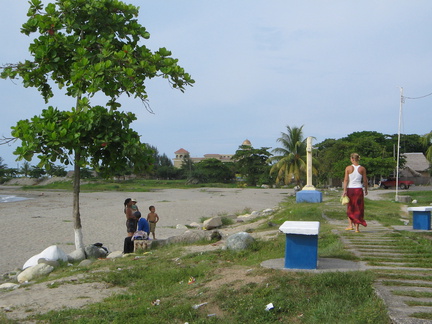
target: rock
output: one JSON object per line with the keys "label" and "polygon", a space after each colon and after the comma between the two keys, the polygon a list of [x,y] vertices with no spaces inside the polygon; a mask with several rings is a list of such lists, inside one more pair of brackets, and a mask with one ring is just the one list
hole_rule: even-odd
{"label": "rock", "polygon": [[213,217],[204,221],[203,224],[203,228],[207,230],[210,230],[222,226],[222,221],[221,217],[217,216],[219,217]]}
{"label": "rock", "polygon": [[123,252],[121,251],[115,251],[111,252],[110,254],[108,254],[107,258],[112,259],[119,258],[123,256]]}
{"label": "rock", "polygon": [[83,260],[87,258],[86,257],[85,253],[83,249],[77,249],[75,250],[69,254],[68,253],[68,258],[69,262],[78,262]]}
{"label": "rock", "polygon": [[251,215],[249,214],[243,214],[245,215],[240,215],[237,217],[237,221],[243,222],[248,220],[252,219]]}
{"label": "rock", "polygon": [[46,260],[45,258],[41,258],[38,260],[38,264],[42,264],[41,263],[50,265],[54,267],[55,268],[60,266],[60,263],[56,260]]}
{"label": "rock", "polygon": [[85,247],[84,250],[87,257],[88,258],[92,259],[105,258],[107,257],[108,253],[105,249],[102,248],[92,244]]}
{"label": "rock", "polygon": [[83,260],[79,263],[80,268],[81,267],[85,267],[91,265],[93,262],[93,260],[87,259]]}
{"label": "rock", "polygon": [[4,283],[0,285],[0,289],[15,289],[19,287],[19,285],[14,283]]}
{"label": "rock", "polygon": [[410,203],[412,199],[410,196],[398,196],[398,200],[396,201],[401,202]]}
{"label": "rock", "polygon": [[237,251],[244,250],[250,247],[253,242],[254,244],[255,240],[250,234],[249,234],[245,232],[239,232],[228,237],[226,241],[226,245],[227,249]]}
{"label": "rock", "polygon": [[260,212],[257,211],[253,211],[250,216],[254,218],[261,216]]}
{"label": "rock", "polygon": [[57,260],[68,261],[68,257],[65,252],[55,245],[52,245],[44,250],[40,253],[36,255],[35,255],[26,261],[23,267],[23,269],[25,269],[29,267],[37,265],[40,258],[42,258],[46,260],[57,261]]}
{"label": "rock", "polygon": [[200,224],[196,222],[191,222],[193,223],[189,224],[189,226],[195,228],[200,229],[201,228],[201,224]]}
{"label": "rock", "polygon": [[266,209],[261,212],[266,215],[267,215],[271,214],[275,212],[275,210],[271,208],[268,208]]}
{"label": "rock", "polygon": [[17,276],[18,283],[22,283],[43,276],[47,275],[53,271],[54,267],[50,265],[42,263],[27,268]]}
{"label": "rock", "polygon": [[[217,231],[196,231],[188,230],[183,234],[181,235],[168,238],[166,243],[168,244],[183,243],[192,243],[201,240],[207,240],[209,241],[213,239],[217,239],[218,237],[222,237],[220,233]],[[156,242],[160,241],[158,240],[159,241],[154,241]]]}
{"label": "rock", "polygon": [[177,224],[176,227],[176,229],[187,230],[188,229],[187,226],[181,224]]}

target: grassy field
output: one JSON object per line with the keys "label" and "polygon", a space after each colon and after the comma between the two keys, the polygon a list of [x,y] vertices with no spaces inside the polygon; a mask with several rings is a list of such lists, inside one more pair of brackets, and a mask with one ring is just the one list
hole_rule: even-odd
{"label": "grassy field", "polygon": [[[155,189],[184,189],[209,187],[226,188],[234,188],[238,187],[238,183],[231,183],[227,184],[217,183],[193,184],[189,184],[184,180],[145,180],[141,179],[133,180],[122,180],[116,181],[96,179],[86,179],[81,181],[81,191],[125,191],[144,192]],[[66,181],[59,181],[41,186],[36,185],[30,186],[24,186],[23,189],[35,190],[40,189],[46,190],[49,189],[54,189],[73,190],[72,180],[68,180]]]}
{"label": "grassy field", "polygon": [[[55,311],[33,317],[34,321],[51,323],[255,323],[390,323],[384,303],[375,295],[372,285],[378,274],[368,271],[319,273],[279,271],[260,267],[261,262],[269,259],[280,258],[284,250],[285,238],[283,234],[269,241],[258,241],[250,250],[239,252],[221,250],[206,252],[188,253],[188,245],[168,246],[153,250],[151,254],[147,254],[117,259],[109,263],[98,261],[89,266],[80,268],[60,267],[48,280],[84,273],[86,282],[105,282],[111,286],[127,287],[127,292],[111,297],[100,303],[92,304],[84,308]],[[356,260],[355,256],[345,250],[338,236],[332,232],[332,226],[325,221],[323,214],[332,219],[345,220],[345,208],[339,204],[339,193],[325,192],[325,202],[321,204],[296,204],[294,197],[288,197],[279,212],[271,217],[271,223],[279,225],[288,220],[321,221],[318,256]],[[384,225],[401,225],[400,209],[401,204],[389,200],[366,201],[367,218],[377,220]],[[400,244],[413,249],[424,249],[429,263],[431,255],[427,250],[430,246],[431,235],[427,233],[404,233],[399,236]],[[423,202],[432,201],[432,192],[410,192],[413,198]],[[121,189],[136,191],[139,184],[124,184]],[[267,223],[250,231],[265,231],[270,229],[271,224]],[[388,280],[397,277],[397,273],[388,272],[379,276],[388,276]],[[0,322],[12,323],[0,314]],[[269,311],[265,309],[270,302],[275,307]],[[188,283],[192,276],[194,282]]]}

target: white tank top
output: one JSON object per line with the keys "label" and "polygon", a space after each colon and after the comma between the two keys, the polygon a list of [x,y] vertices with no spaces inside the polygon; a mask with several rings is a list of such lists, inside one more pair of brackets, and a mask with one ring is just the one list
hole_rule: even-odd
{"label": "white tank top", "polygon": [[362,182],[363,176],[359,173],[358,168],[359,170],[360,165],[354,166],[356,165],[352,165],[354,169],[354,171],[353,172],[349,174],[349,182],[347,187],[350,188],[362,188],[363,186]]}

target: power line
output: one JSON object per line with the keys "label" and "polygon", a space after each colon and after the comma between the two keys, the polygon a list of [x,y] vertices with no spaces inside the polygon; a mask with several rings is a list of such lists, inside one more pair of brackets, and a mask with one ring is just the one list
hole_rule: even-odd
{"label": "power line", "polygon": [[432,93],[431,93],[418,97],[406,97],[402,96],[403,99],[421,99],[432,95]]}

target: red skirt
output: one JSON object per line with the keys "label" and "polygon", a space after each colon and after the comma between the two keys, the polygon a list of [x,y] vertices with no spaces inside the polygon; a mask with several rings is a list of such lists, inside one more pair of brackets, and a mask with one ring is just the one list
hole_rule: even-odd
{"label": "red skirt", "polygon": [[364,196],[362,188],[347,188],[347,195],[350,200],[347,206],[347,216],[351,219],[353,223],[362,225],[366,227],[368,225],[364,219]]}

